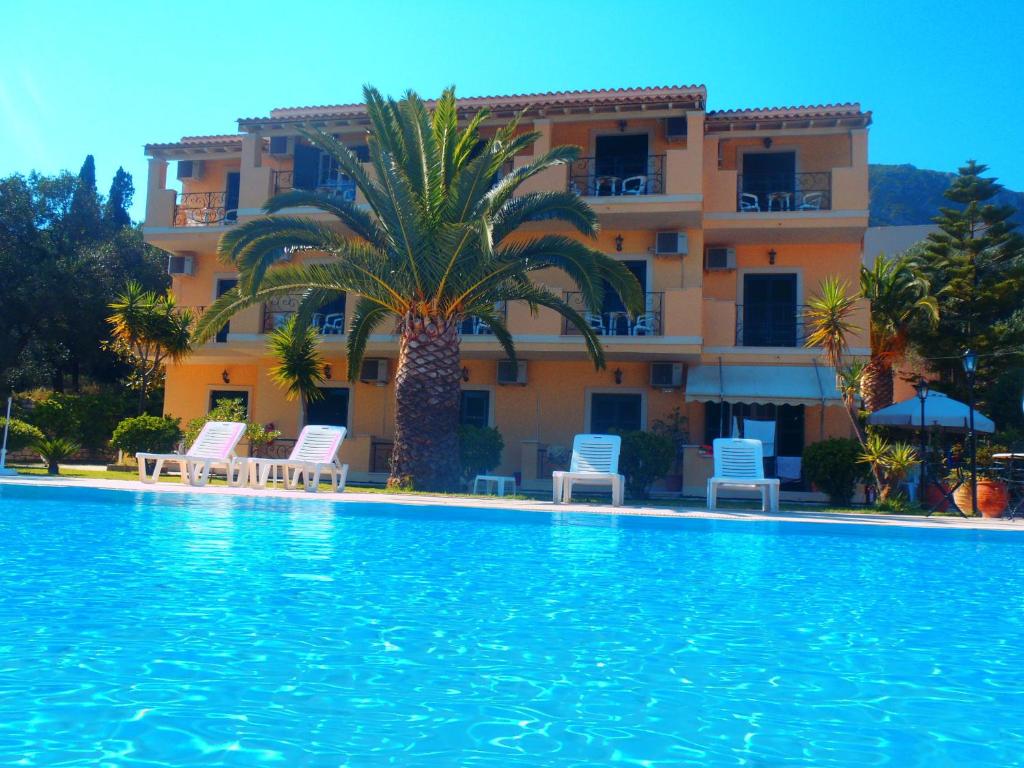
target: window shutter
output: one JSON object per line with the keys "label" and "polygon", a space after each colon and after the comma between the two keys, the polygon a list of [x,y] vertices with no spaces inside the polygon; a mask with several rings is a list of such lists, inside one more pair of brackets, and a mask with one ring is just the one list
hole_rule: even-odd
{"label": "window shutter", "polygon": [[297,189],[315,190],[318,183],[319,161],[320,152],[317,148],[304,144],[296,143],[294,156],[293,179],[293,187]]}

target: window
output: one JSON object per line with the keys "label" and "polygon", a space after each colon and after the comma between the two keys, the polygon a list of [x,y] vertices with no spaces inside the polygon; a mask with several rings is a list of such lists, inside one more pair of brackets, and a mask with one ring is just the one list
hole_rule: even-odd
{"label": "window", "polygon": [[595,393],[591,396],[590,421],[590,432],[597,434],[606,434],[614,430],[621,431],[633,431],[642,429],[642,395],[626,393]]}
{"label": "window", "polygon": [[219,401],[226,399],[237,400],[241,401],[247,416],[249,411],[249,395],[248,391],[242,390],[211,390],[208,405],[208,411],[213,410]]}
{"label": "window", "polygon": [[744,274],[743,293],[742,326],[739,341],[741,346],[760,347],[796,347],[798,342],[797,274],[793,273],[776,274]]}
{"label": "window", "polygon": [[744,419],[776,421],[776,454],[780,456],[802,456],[804,444],[805,409],[803,405],[787,405],[707,402],[705,406],[705,432],[704,443],[709,445],[718,437],[728,437],[732,435],[734,418],[742,431],[742,423]]}
{"label": "window", "polygon": [[[238,284],[238,280],[234,278],[219,278],[216,283],[216,297],[219,298]],[[224,324],[215,336],[215,343],[226,343],[229,332],[230,322]]]}
{"label": "window", "polygon": [[460,424],[481,427],[489,427],[490,419],[490,390],[463,390],[461,394],[460,409]]}
{"label": "window", "polygon": [[308,403],[307,414],[307,424],[347,427],[347,420],[349,408],[349,389],[345,387],[322,387],[317,390],[324,396]]}

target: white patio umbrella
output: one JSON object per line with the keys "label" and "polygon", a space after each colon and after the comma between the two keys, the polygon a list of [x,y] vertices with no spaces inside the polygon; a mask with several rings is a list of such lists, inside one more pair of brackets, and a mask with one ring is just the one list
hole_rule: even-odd
{"label": "white patio umbrella", "polygon": [[[924,423],[926,427],[936,427],[949,430],[966,432],[968,430],[970,410],[967,405],[939,392],[929,391],[925,401]],[[868,417],[868,424],[912,428],[921,428],[921,403],[918,397],[912,397],[876,411]],[[974,424],[976,432],[991,433],[995,431],[994,422],[975,409]]]}

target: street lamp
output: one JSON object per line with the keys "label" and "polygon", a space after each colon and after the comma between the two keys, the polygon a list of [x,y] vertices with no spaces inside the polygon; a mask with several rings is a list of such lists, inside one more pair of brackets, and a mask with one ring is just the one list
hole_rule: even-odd
{"label": "street lamp", "polygon": [[977,470],[976,441],[974,411],[974,389],[977,366],[977,354],[968,348],[963,354],[962,361],[968,384],[969,392],[969,433],[971,468],[971,482],[972,514],[977,517],[979,513],[977,503]]}
{"label": "street lamp", "polygon": [[922,375],[914,386],[918,398],[920,402],[920,454],[919,458],[920,464],[918,498],[921,503],[924,499],[926,477],[925,470],[925,454],[926,450],[925,429],[925,413],[926,401],[929,391],[929,383]]}

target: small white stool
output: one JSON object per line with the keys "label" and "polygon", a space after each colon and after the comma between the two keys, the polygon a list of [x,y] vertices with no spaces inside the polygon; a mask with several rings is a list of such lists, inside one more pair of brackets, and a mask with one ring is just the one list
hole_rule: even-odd
{"label": "small white stool", "polygon": [[485,475],[477,475],[474,480],[473,487],[473,494],[479,494],[479,484],[483,482],[486,490],[493,483],[495,487],[496,495],[503,497],[506,493],[506,486],[510,484],[512,496],[516,494],[516,482],[515,477],[509,476]]}

